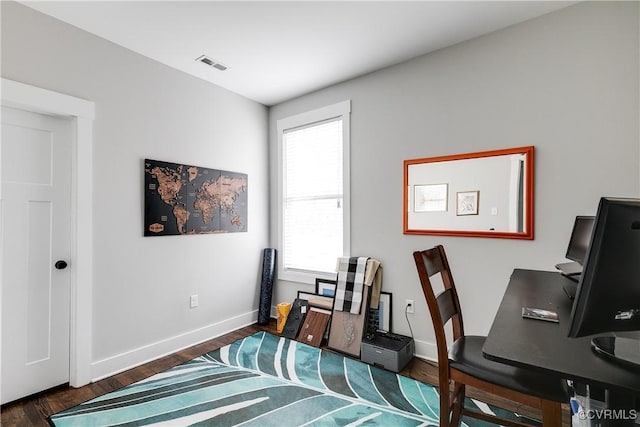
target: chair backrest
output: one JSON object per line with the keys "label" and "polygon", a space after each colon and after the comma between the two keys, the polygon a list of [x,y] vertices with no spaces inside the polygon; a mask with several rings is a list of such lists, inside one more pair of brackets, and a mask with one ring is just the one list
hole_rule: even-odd
{"label": "chair backrest", "polygon": [[[429,310],[434,328],[438,354],[438,362],[440,366],[448,365],[448,353],[445,330],[445,326],[450,319],[452,323],[454,341],[464,335],[463,320],[457,293],[444,249],[441,244],[431,249],[413,252],[413,254],[423,291]],[[445,290],[436,295],[431,282],[431,277],[440,273]]]}

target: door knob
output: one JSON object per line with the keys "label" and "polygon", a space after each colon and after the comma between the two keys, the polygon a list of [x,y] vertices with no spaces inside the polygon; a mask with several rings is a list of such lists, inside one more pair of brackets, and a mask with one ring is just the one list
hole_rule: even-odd
{"label": "door knob", "polygon": [[58,260],[54,265],[56,269],[61,270],[65,269],[68,265],[66,261],[62,260]]}

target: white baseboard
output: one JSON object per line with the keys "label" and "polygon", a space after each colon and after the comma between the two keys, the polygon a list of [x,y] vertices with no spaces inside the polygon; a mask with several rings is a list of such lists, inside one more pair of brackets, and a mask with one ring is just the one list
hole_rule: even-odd
{"label": "white baseboard", "polygon": [[92,382],[108,377],[195,345],[257,322],[257,310],[228,319],[160,341],[91,363],[91,374]]}
{"label": "white baseboard", "polygon": [[[228,319],[160,341],[91,363],[91,383],[152,361],[225,334],[257,322],[258,310]],[[424,341],[415,340],[415,356],[426,360],[437,361],[437,348],[435,344]],[[275,309],[272,305],[272,318],[276,317]]]}
{"label": "white baseboard", "polygon": [[433,343],[422,341],[414,340],[415,344],[415,357],[417,357],[431,361],[437,362],[437,346]]}

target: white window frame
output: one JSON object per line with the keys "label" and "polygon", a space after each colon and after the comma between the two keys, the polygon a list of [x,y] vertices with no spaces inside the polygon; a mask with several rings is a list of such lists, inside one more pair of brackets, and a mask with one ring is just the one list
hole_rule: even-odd
{"label": "white window frame", "polygon": [[342,256],[349,256],[350,252],[350,146],[350,123],[351,101],[347,100],[341,102],[296,115],[281,119],[277,121],[277,248],[283,255],[277,257],[278,269],[278,278],[282,280],[313,284],[317,278],[335,279],[335,275],[321,272],[285,269],[283,261],[284,257],[284,212],[283,134],[288,130],[326,121],[332,119],[341,118],[343,126],[343,252]]}

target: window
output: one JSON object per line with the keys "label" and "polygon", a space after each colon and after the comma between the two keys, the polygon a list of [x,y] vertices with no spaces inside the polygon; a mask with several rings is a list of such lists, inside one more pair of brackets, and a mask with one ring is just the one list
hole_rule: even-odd
{"label": "window", "polygon": [[277,122],[279,167],[278,204],[278,219],[279,277],[285,280],[313,283],[314,277],[334,277],[337,257],[349,255],[349,124],[350,100],[281,120]]}

